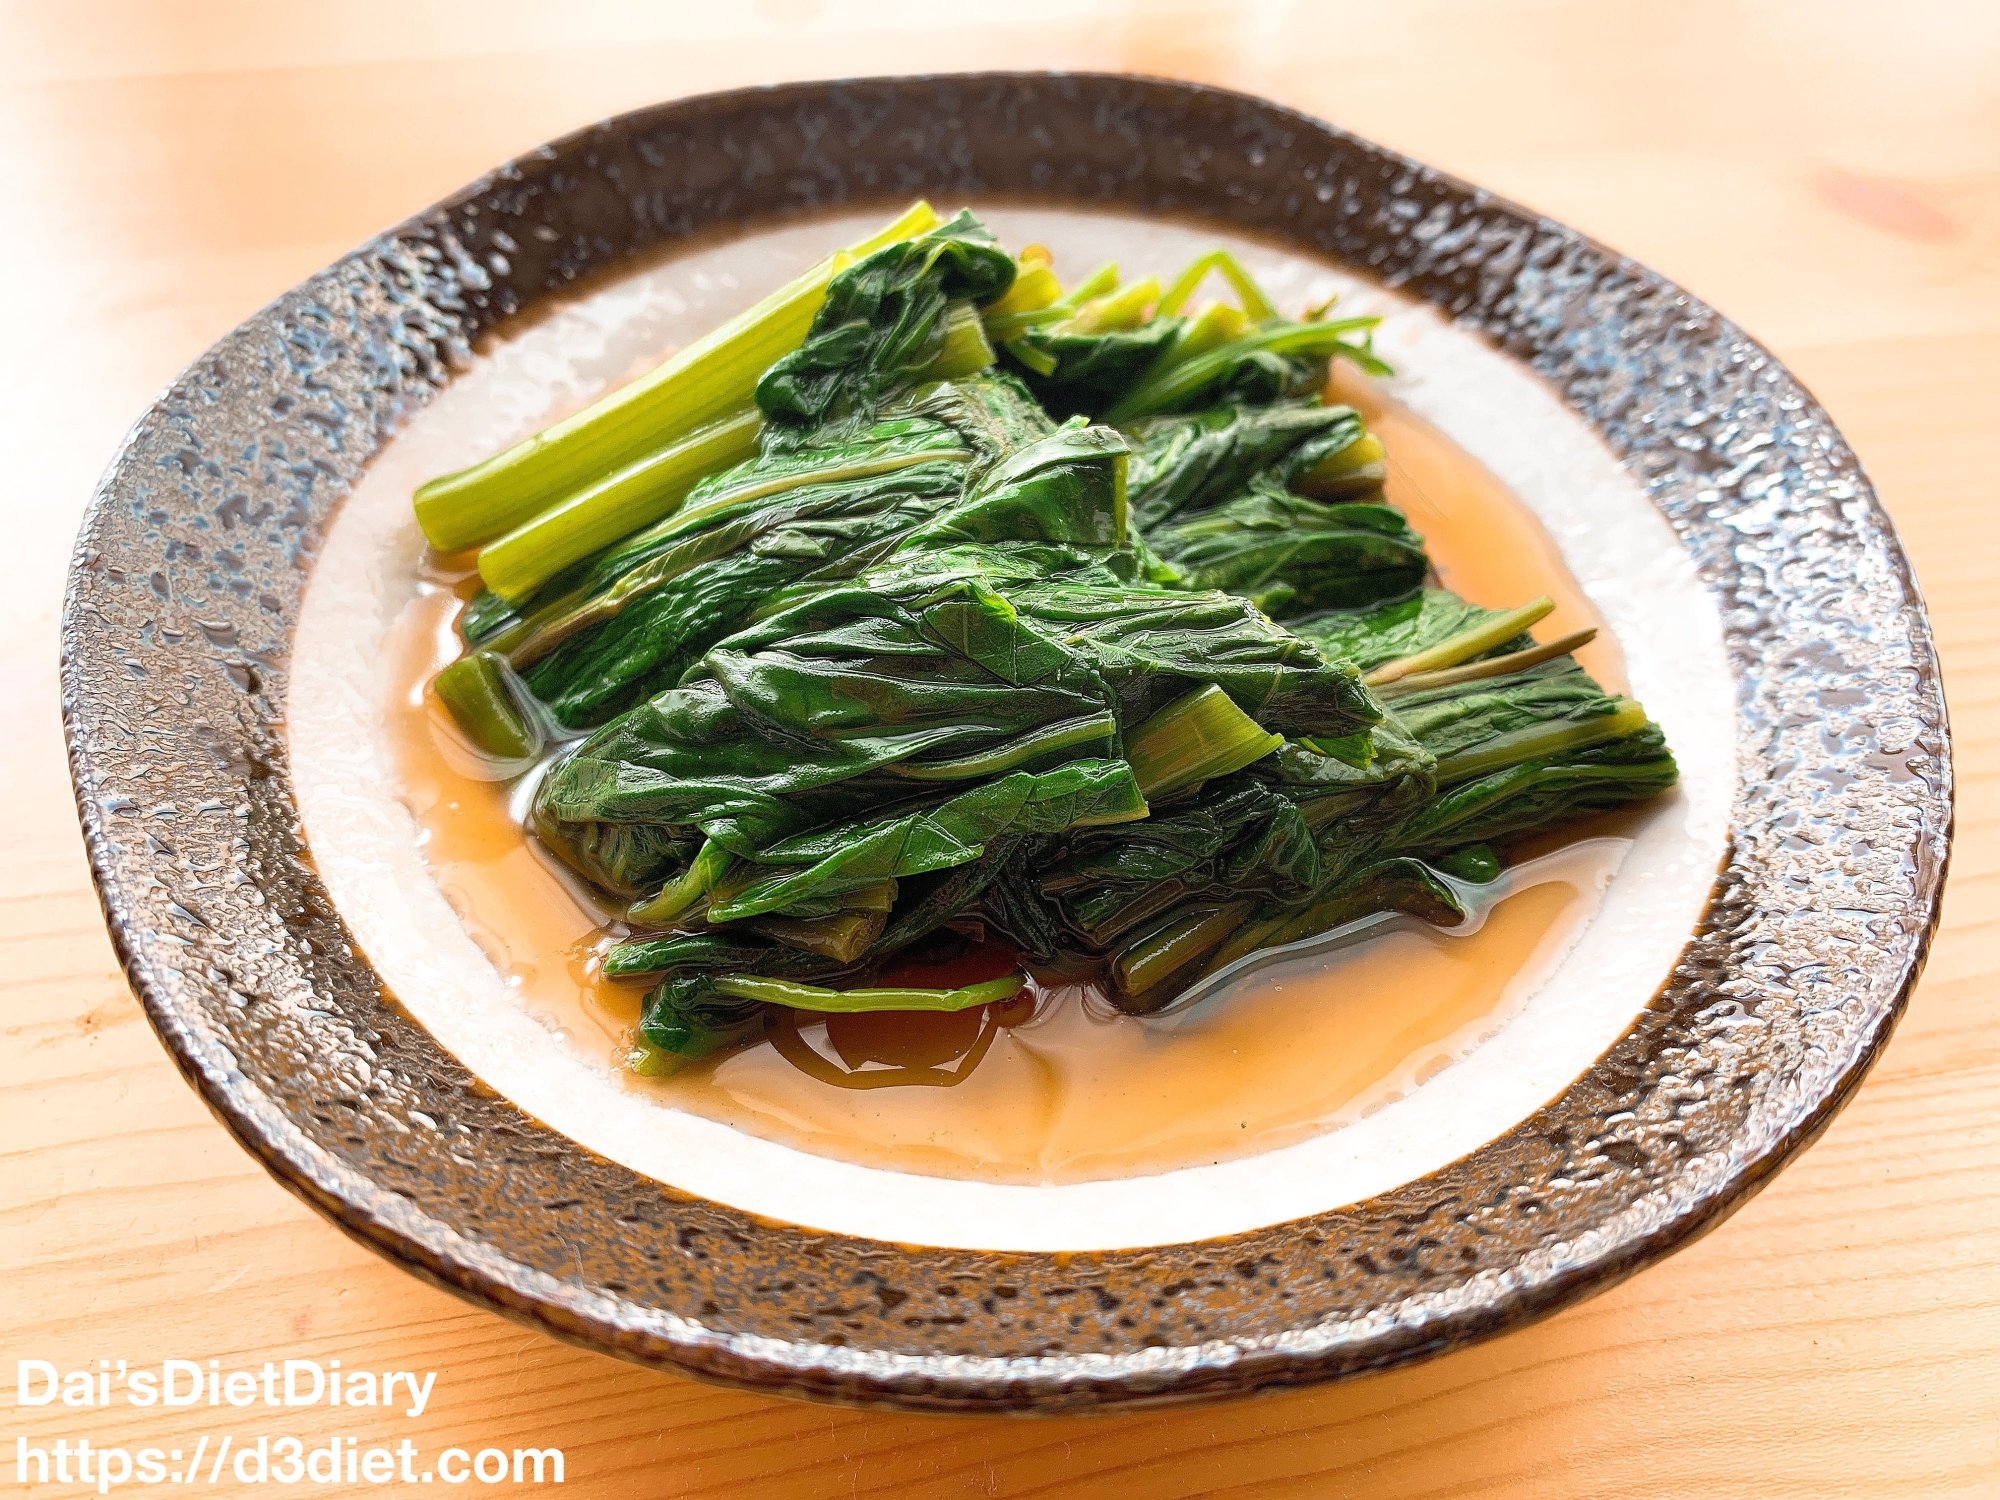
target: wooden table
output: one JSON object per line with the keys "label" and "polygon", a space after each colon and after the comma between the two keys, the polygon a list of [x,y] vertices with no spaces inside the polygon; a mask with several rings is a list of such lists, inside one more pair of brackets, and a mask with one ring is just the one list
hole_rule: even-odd
{"label": "wooden table", "polygon": [[[424,1416],[365,1423],[346,1411],[10,1409],[0,1427],[0,1483],[11,1478],[15,1439],[191,1447],[198,1431],[412,1438],[425,1448],[560,1445],[571,1492],[591,1495],[1654,1496],[2000,1496],[2000,1025],[2000,606],[1993,601],[2000,396],[2000,13],[1991,4],[1721,3],[1346,4],[1344,0],[1024,0],[997,7],[756,0],[754,4],[475,3],[51,0],[0,8],[0,295],[6,298],[0,645],[9,718],[0,753],[8,851],[1,865],[0,1360],[219,1359],[225,1368],[291,1357],[440,1372]],[[567,1348],[432,1290],[347,1241],[270,1180],[199,1106],[144,1023],[107,945],[76,833],[56,709],[56,613],[78,514],[123,429],[178,370],[246,314],[354,244],[539,139],[658,98],[784,77],[995,66],[1096,67],[1188,76],[1260,92],[1330,118],[1575,223],[1682,281],[1772,344],[1840,419],[1882,489],[1928,592],[1957,724],[1960,824],[1946,923],[1907,1020],[1855,1103],[1783,1179],[1701,1243],[1614,1291],[1527,1330],[1416,1368],[1324,1390],[1153,1416],[1030,1423],[858,1414],[710,1389]]]}

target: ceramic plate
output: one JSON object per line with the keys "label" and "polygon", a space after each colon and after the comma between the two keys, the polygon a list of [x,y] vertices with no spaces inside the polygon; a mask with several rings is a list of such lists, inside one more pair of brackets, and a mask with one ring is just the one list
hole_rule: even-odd
{"label": "ceramic plate", "polygon": [[[1881,1048],[1919,971],[1936,919],[1952,814],[1945,712],[1920,597],[1866,478],[1827,415],[1773,357],[1689,293],[1560,225],[1275,104],[1181,83],[1111,76],[1018,74],[791,85],[676,102],[608,121],[509,164],[314,276],[204,354],[137,425],[100,486],[81,535],[64,619],[64,707],[84,831],[114,940],[155,1028],[207,1103],[276,1176],[351,1234],[438,1284],[564,1338],[648,1364],[769,1390],[909,1408],[1055,1410],[1229,1394],[1380,1369],[1496,1333],[1610,1285],[1716,1223],[1827,1124]],[[1520,1008],[1448,1072],[1342,1128],[1254,1155],[1118,1181],[1047,1185],[950,1180],[836,1161],[669,1111],[587,1109],[472,951],[449,963],[380,915],[442,902],[360,741],[341,747],[343,662],[365,674],[409,523],[384,497],[452,451],[453,423],[495,392],[532,388],[536,339],[577,310],[576,284],[633,286],[646,318],[599,320],[599,384],[632,337],[678,342],[764,289],[710,274],[718,245],[820,245],[918,194],[1083,248],[1136,225],[1235,245],[1280,282],[1332,286],[1381,313],[1398,396],[1497,473],[1533,511],[1621,645],[1633,689],[1666,728],[1685,770],[1673,807],[1632,844],[1591,925]]]}

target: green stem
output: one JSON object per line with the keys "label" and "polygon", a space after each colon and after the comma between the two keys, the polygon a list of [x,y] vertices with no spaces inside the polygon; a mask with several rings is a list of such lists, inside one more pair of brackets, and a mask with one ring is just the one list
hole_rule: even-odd
{"label": "green stem", "polygon": [[926,381],[959,379],[993,365],[996,357],[978,308],[970,300],[950,303],[944,317],[944,334],[939,350],[917,379]]}
{"label": "green stem", "polygon": [[1574,652],[1594,639],[1597,632],[1593,627],[1572,633],[1555,641],[1510,654],[1433,671],[1415,672],[1378,687],[1377,696],[1386,702],[1429,690],[1509,675]]}
{"label": "green stem", "polygon": [[766,916],[746,924],[751,930],[773,938],[791,947],[830,959],[839,964],[850,964],[859,960],[885,928],[888,914],[885,910],[841,911],[825,917],[807,919]]}
{"label": "green stem", "polygon": [[983,319],[989,340],[1001,343],[1011,342],[1027,331],[1066,320],[1070,315],[1066,309],[1056,306],[996,316],[988,312]]}
{"label": "green stem", "polygon": [[1293,482],[1292,488],[1312,498],[1330,502],[1346,499],[1355,494],[1380,487],[1387,480],[1386,450],[1378,437],[1365,431],[1355,441],[1321,461]]}
{"label": "green stem", "polygon": [[1026,976],[1016,974],[952,990],[913,988],[868,988],[839,991],[783,980],[736,974],[719,976],[712,983],[718,993],[796,1009],[827,1013],[858,1013],[887,1010],[959,1011],[1009,999],[1023,988]]}
{"label": "green stem", "polygon": [[1207,779],[1240,770],[1278,749],[1284,738],[1257,725],[1220,687],[1210,684],[1158,710],[1127,738],[1126,757],[1144,796],[1150,801]]}
{"label": "green stem", "polygon": [[1539,725],[1496,737],[1474,749],[1438,761],[1436,772],[1438,787],[1447,787],[1528,762],[1568,752],[1637,732],[1648,723],[1644,708],[1632,699],[1618,698],[1614,712],[1592,718]]}
{"label": "green stem", "polygon": [[1087,742],[1109,742],[1116,734],[1116,720],[1109,712],[1050,725],[989,750],[951,760],[931,762],[896,762],[885,768],[893,774],[917,781],[955,781],[1003,773],[1041,755]]}
{"label": "green stem", "polygon": [[1018,361],[1036,374],[1044,378],[1052,376],[1060,365],[1056,357],[1034,347],[1022,339],[1017,338],[1006,342],[1006,346]]}
{"label": "green stem", "polygon": [[1181,329],[1171,344],[1156,357],[1136,383],[1141,386],[1161,379],[1167,372],[1226,345],[1244,334],[1250,324],[1245,314],[1235,307],[1220,303],[1211,303]]}
{"label": "green stem", "polygon": [[1381,320],[1373,316],[1318,323],[1284,323],[1262,328],[1134,386],[1101,420],[1115,427],[1170,410],[1228,372],[1247,355],[1261,351],[1282,354],[1340,355],[1359,360],[1368,355],[1363,367],[1379,366],[1363,345],[1344,341],[1343,334],[1372,329]]}
{"label": "green stem", "polygon": [[627,1065],[630,1071],[641,1077],[664,1077],[673,1075],[691,1064],[696,1059],[655,1047],[641,1038],[635,1038],[627,1057]]}
{"label": "green stem", "polygon": [[415,493],[416,516],[429,542],[441,553],[475,547],[518,527],[570,493],[750,401],[758,379],[771,362],[803,342],[837,269],[883,246],[922,235],[942,222],[929,204],[919,201],[880,233],[832,257],[676,354],[645,376],[523,442],[466,469],[431,480]]}
{"label": "green stem", "polygon": [[1061,300],[1053,305],[1072,311],[1093,300],[1104,296],[1117,288],[1121,279],[1117,262],[1107,262],[1097,268],[1081,282],[1067,292]]}
{"label": "green stem", "polygon": [[641,926],[666,926],[692,907],[700,898],[707,894],[731,864],[733,857],[730,851],[713,839],[708,839],[683,873],[654,896],[634,905],[628,912],[628,921]]}
{"label": "green stem", "polygon": [[893,910],[899,889],[899,882],[892,877],[869,885],[855,888],[840,893],[837,899],[841,911],[877,912],[887,913]]}
{"label": "green stem", "polygon": [[1168,315],[1178,311],[1211,271],[1220,272],[1238,296],[1242,311],[1254,323],[1279,318],[1278,311],[1252,276],[1230,252],[1218,248],[1198,258],[1185,269],[1160,299],[1157,315]]}
{"label": "green stem", "polygon": [[1161,377],[1167,372],[1224,346],[1245,335],[1249,326],[1243,311],[1223,303],[1211,303],[1192,319],[1146,374],[1142,383]]}
{"label": "green stem", "polygon": [[1062,330],[1066,332],[1092,334],[1133,329],[1146,320],[1146,309],[1161,295],[1158,279],[1149,276],[1109,296],[1085,304]]}
{"label": "green stem", "polygon": [[504,658],[486,650],[468,654],[441,671],[433,680],[434,690],[462,731],[483,752],[498,759],[512,761],[530,758],[540,750],[541,738],[534,725],[521,712],[508,683],[509,669]]}
{"label": "green stem", "polygon": [[510,602],[519,604],[552,576],[670,514],[700,478],[751,456],[763,419],[755,407],[749,407],[655,451],[581,489],[488,545],[479,556],[479,571],[487,587]]}
{"label": "green stem", "polygon": [[1021,262],[1015,281],[1006,294],[987,305],[983,314],[989,321],[1046,310],[1059,301],[1063,295],[1060,283],[1049,265]]}
{"label": "green stem", "polygon": [[1271,938],[1284,927],[1290,919],[1286,914],[1246,924],[1236,928],[1214,951],[1203,966],[1202,977],[1213,974],[1244,956],[1268,945]]}
{"label": "green stem", "polygon": [[1495,648],[1525,631],[1550,613],[1555,607],[1549,596],[1542,596],[1516,609],[1494,617],[1417,653],[1381,664],[1366,674],[1362,680],[1370,687],[1384,686],[1414,674],[1455,666]]}
{"label": "green stem", "polygon": [[[1112,962],[1112,976],[1122,994],[1129,997],[1145,997],[1173,976],[1220,945],[1256,906],[1246,899],[1205,911],[1198,910],[1177,916],[1128,945]],[[1158,1005],[1143,1005],[1142,1010],[1158,1009]]]}

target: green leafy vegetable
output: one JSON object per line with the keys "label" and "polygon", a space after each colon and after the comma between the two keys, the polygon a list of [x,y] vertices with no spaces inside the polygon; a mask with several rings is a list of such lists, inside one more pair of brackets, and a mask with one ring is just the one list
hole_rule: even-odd
{"label": "green leafy vegetable", "polygon": [[[460,620],[471,650],[436,679],[437,695],[476,746],[504,763],[535,758],[546,734],[588,731],[555,754],[531,796],[531,826],[548,849],[621,907],[634,933],[605,957],[608,978],[652,980],[630,1057],[636,1071],[661,1075],[763,1036],[774,1006],[828,1012],[967,1009],[1015,996],[1024,976],[933,988],[897,984],[891,956],[934,949],[945,928],[1005,937],[1030,962],[1099,976],[1117,1005],[1147,1014],[1255,954],[1390,911],[1455,925],[1503,868],[1508,839],[1660,793],[1677,775],[1659,728],[1575,663],[1589,631],[1535,643],[1549,601],[1491,610],[1431,588],[1425,544],[1383,494],[1387,455],[1355,411],[1321,401],[1331,358],[1377,371],[1366,318],[1286,320],[1234,256],[1203,255],[1167,285],[1105,266],[1066,291],[1040,246],[1011,257],[969,213],[941,222],[925,208],[804,278],[601,408],[419,495],[426,530],[438,546],[482,544],[483,591]],[[1212,276],[1235,300],[1185,310]]]}
{"label": "green leafy vegetable", "polygon": [[1362,499],[1368,491],[1350,486],[1345,503],[1330,503],[1292,492],[1305,477],[1361,445],[1366,437],[1359,416],[1350,409],[1290,400],[1266,406],[1233,400],[1186,416],[1154,419],[1134,429],[1135,450],[1129,482],[1133,519],[1153,551],[1190,586],[1223,589],[1249,597],[1275,619],[1357,607],[1408,594],[1420,584],[1429,565],[1420,539],[1390,506]]}
{"label": "green leafy vegetable", "polygon": [[1279,323],[1263,326],[1212,350],[1153,374],[1122,394],[1101,416],[1115,426],[1224,399],[1267,401],[1317,390],[1325,385],[1328,357],[1346,357],[1371,373],[1387,373],[1365,336],[1380,319],[1362,317],[1325,322]]}
{"label": "green leafy vegetable", "polygon": [[972,215],[965,213],[919,237],[885,245],[834,277],[803,344],[773,362],[755,385],[756,404],[772,422],[799,431],[845,416],[870,414],[889,392],[918,380],[943,378],[931,368],[947,351],[952,325],[946,314],[953,299],[991,302],[1009,290],[1015,275],[1015,263]]}
{"label": "green leafy vegetable", "polygon": [[[675,681],[708,646],[744,620],[774,592],[798,581],[837,579],[860,569],[945,509],[963,501],[968,480],[1004,452],[1049,434],[1048,420],[1010,382],[979,380],[921,387],[876,420],[813,446],[771,452],[701,481],[677,513],[625,540],[564,586],[553,587],[486,635],[479,644],[507,654],[558,721],[574,729],[603,721],[650,690]],[[1116,486],[1116,464],[1103,469],[1100,482]],[[1062,494],[1050,492],[1043,503],[1060,506]],[[997,493],[990,483],[975,498]]]}
{"label": "green leafy vegetable", "polygon": [[[1449,926],[1463,913],[1453,889],[1423,859],[1490,879],[1488,843],[1659,794],[1678,776],[1660,731],[1634,702],[1606,693],[1566,652],[1532,646],[1520,628],[1548,611],[1545,599],[1513,611],[1481,610],[1439,590],[1419,598],[1320,623],[1318,639],[1372,665],[1371,679],[1411,662],[1451,664],[1424,674],[1402,672],[1396,685],[1420,685],[1385,705],[1385,717],[1361,741],[1292,745],[1231,782],[1219,783],[1186,813],[1158,809],[1121,850],[1086,842],[1044,882],[1086,945],[1122,942],[1112,966],[1120,1003],[1144,1013],[1166,1002],[1156,985],[1189,969],[1188,953],[1221,895],[1255,892],[1262,897],[1232,925],[1233,936],[1203,948],[1205,973],[1253,950],[1299,940],[1381,911],[1409,911]],[[1477,669],[1461,665],[1470,653],[1483,654]],[[1144,921],[1135,937],[1119,936]]]}
{"label": "green leafy vegetable", "polygon": [[478,750],[500,761],[524,760],[536,755],[543,741],[533,721],[522,713],[511,685],[512,674],[505,660],[492,652],[475,651],[438,673],[433,682],[434,691]]}
{"label": "green leafy vegetable", "polygon": [[1365,434],[1361,418],[1351,408],[1289,400],[1267,405],[1228,400],[1185,416],[1152,419],[1133,428],[1134,452],[1129,483],[1135,523],[1148,531],[1225,504],[1260,486],[1281,491],[1329,457],[1347,450]]}
{"label": "green leafy vegetable", "polygon": [[774,358],[799,344],[819,312],[831,279],[844,262],[936,228],[939,219],[927,203],[919,202],[876,236],[834,256],[629,385],[574,416],[470,468],[431,481],[417,491],[414,507],[427,539],[440,551],[451,552],[483,543],[518,526],[569,495],[747,404],[757,380]]}
{"label": "green leafy vegetable", "polygon": [[[708,913],[714,921],[764,914],[824,916],[831,898],[852,887],[977,860],[994,838],[1143,818],[1146,806],[1134,769],[1123,757],[1124,736],[1173,701],[1212,684],[1234,714],[1273,727],[1338,736],[1365,728],[1378,714],[1349,666],[1329,662],[1234,598],[1125,586],[1079,553],[1064,554],[1073,571],[1044,583],[1050,549],[1006,543],[912,554],[842,585],[815,589],[711,649],[694,675],[598,731],[543,779],[534,804],[538,831],[564,857],[606,888],[635,891],[678,876],[676,862],[704,836],[761,865],[781,867]],[[1263,730],[1253,736],[1258,754],[1276,742]]]}
{"label": "green leafy vegetable", "polygon": [[1022,328],[1006,346],[1007,353],[1022,366],[1021,375],[1031,393],[1054,417],[1097,416],[1114,404],[1120,395],[1137,382],[1178,339],[1184,319],[1158,318],[1133,327],[1092,330],[1072,329],[1066,324]]}

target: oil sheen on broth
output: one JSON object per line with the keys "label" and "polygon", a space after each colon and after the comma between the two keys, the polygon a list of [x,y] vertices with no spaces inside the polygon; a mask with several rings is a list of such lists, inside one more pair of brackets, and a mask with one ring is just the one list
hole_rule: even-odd
{"label": "oil sheen on broth", "polygon": [[[387,717],[403,797],[419,824],[424,855],[442,891],[527,1009],[565,1046],[602,1067],[607,1084],[812,1152],[894,1170],[996,1181],[1054,1183],[1149,1174],[1277,1148],[1355,1119],[1421,1085],[1498,1028],[1556,966],[1590,919],[1626,841],[1602,836],[1538,865],[1539,877],[1493,904],[1476,932],[1460,937],[1406,922],[1308,962],[1289,963],[1251,977],[1191,1010],[1143,1021],[1121,1016],[1079,985],[1042,986],[1006,1005],[956,1015],[800,1016],[757,1045],[668,1079],[640,1079],[621,1068],[622,1039],[636,1021],[645,986],[605,981],[598,960],[613,940],[607,913],[523,833],[518,815],[526,787],[484,779],[424,685],[461,650],[453,625],[471,580],[440,565],[395,624],[388,652],[392,678]],[[1541,629],[1544,639],[1600,622],[1536,520],[1476,460],[1362,379],[1336,371],[1334,397],[1361,408],[1389,451],[1388,496],[1427,537],[1444,584],[1486,605],[1511,605],[1547,592],[1557,604]],[[1625,683],[1618,646],[1606,633],[1577,655],[1614,691]]]}

